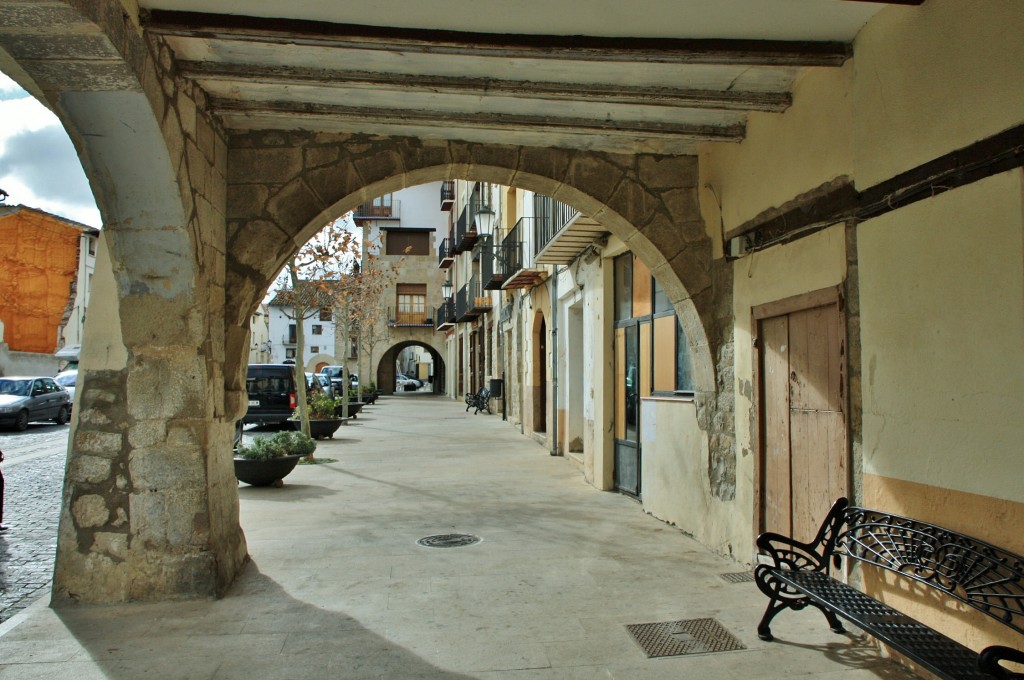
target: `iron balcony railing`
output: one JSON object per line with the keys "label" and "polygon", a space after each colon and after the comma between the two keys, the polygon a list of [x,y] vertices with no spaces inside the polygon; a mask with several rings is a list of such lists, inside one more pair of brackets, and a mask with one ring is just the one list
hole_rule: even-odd
{"label": "iron balcony railing", "polygon": [[446,298],[444,302],[437,308],[437,313],[435,318],[436,322],[436,329],[441,330],[451,327],[455,321],[455,302],[453,298]]}
{"label": "iron balcony railing", "polygon": [[433,327],[435,310],[434,308],[416,311],[403,311],[388,307],[388,318],[392,327]]}
{"label": "iron balcony railing", "polygon": [[449,237],[442,240],[439,246],[438,253],[439,268],[446,269],[452,265],[454,261],[454,254],[452,245],[453,239]]}
{"label": "iron balcony railing", "polygon": [[503,252],[500,246],[496,249],[493,245],[493,237],[489,235],[482,235],[475,248],[475,259],[478,259],[482,284],[485,290],[500,290],[505,279],[502,273],[498,255]]}
{"label": "iron balcony railing", "polygon": [[470,208],[467,204],[462,210],[456,223],[454,248],[453,246],[453,252],[457,254],[471,249],[475,242],[476,233],[471,231]]}
{"label": "iron balcony railing", "polygon": [[454,204],[455,196],[455,180],[446,180],[441,183],[440,192],[440,209],[443,211],[451,210]]}
{"label": "iron balcony railing", "polygon": [[522,235],[534,219],[525,217],[519,219],[504,238],[496,255],[499,262],[499,274],[506,280],[512,277],[515,273],[524,268],[525,264],[523,260],[523,244]]}
{"label": "iron balcony railing", "polygon": [[545,202],[544,213],[534,218],[533,251],[534,256],[541,252],[556,235],[568,224],[580,214],[576,209],[559,201],[551,199]]}
{"label": "iron balcony railing", "polygon": [[400,219],[400,200],[394,200],[391,196],[387,196],[377,198],[370,202],[359,205],[353,212],[353,219],[397,220]]}
{"label": "iron balcony railing", "polygon": [[462,322],[468,320],[467,317],[469,306],[468,284],[461,287],[456,294],[455,299],[455,316],[454,320],[457,322]]}

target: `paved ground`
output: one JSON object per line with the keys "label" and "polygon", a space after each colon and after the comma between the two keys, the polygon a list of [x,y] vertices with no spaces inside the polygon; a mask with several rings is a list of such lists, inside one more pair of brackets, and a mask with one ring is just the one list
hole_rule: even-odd
{"label": "paved ground", "polygon": [[[343,678],[349,680],[499,678],[509,680],[805,678],[852,680],[908,678],[856,636],[831,634],[819,612],[784,612],[773,626],[779,642],[763,643],[755,632],[765,602],[752,583],[728,583],[720,577],[744,568],[710,552],[673,528],[646,516],[634,501],[589,487],[569,460],[554,457],[496,416],[465,414],[463,403],[426,396],[384,399],[321,445],[318,454],[338,462],[295,469],[281,489],[240,486],[242,520],[252,561],[222,600],[50,609],[42,601],[0,626],[0,678],[7,680],[257,679]],[[626,624],[713,618],[738,639],[742,650],[648,659],[627,632]],[[417,538],[446,533],[468,533],[484,540],[466,548],[419,547]]]}
{"label": "paved ground", "polygon": [[6,482],[4,520],[12,529],[0,535],[0,624],[49,592],[52,572],[69,427],[65,426],[33,424],[24,432],[0,432],[0,450],[4,450],[6,461],[1,464]]}

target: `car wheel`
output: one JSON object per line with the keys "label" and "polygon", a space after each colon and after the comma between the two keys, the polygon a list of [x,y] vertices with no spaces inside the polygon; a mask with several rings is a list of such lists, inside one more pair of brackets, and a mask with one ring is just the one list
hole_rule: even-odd
{"label": "car wheel", "polygon": [[55,422],[59,425],[64,425],[69,421],[70,415],[70,410],[68,406],[64,405],[60,409],[56,418],[55,417]]}
{"label": "car wheel", "polygon": [[14,425],[15,430],[19,431],[23,431],[27,429],[29,422],[29,414],[27,410],[22,410],[17,414],[16,419]]}

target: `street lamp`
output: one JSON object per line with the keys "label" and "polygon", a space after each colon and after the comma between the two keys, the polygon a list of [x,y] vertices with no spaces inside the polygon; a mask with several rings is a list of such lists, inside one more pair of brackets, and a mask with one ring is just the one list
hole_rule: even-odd
{"label": "street lamp", "polygon": [[442,294],[445,299],[450,299],[452,294],[452,290],[453,286],[450,277],[442,285]]}

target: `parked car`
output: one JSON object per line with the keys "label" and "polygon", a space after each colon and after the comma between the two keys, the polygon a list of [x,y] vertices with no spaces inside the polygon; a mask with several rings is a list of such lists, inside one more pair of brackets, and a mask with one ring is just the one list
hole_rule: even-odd
{"label": "parked car", "polygon": [[417,379],[407,376],[404,374],[398,373],[396,376],[396,390],[400,390],[411,391],[419,389],[423,383]]}
{"label": "parked car", "polygon": [[71,399],[71,404],[73,405],[76,387],[78,371],[76,367],[75,369],[66,370],[59,373],[54,377],[54,381],[63,388],[68,391]]}
{"label": "parked car", "polygon": [[249,364],[247,371],[246,387],[248,395],[248,410],[242,422],[246,424],[279,424],[287,422],[291,417],[297,405],[297,391],[294,365],[282,364]]}
{"label": "parked car", "polygon": [[68,423],[71,411],[71,400],[68,391],[56,383],[52,377],[22,376],[0,378],[0,424],[5,424],[23,432],[31,421],[51,420],[61,425]]}
{"label": "parked car", "polygon": [[[344,367],[338,365],[333,366],[325,366],[321,369],[320,374],[327,376],[334,387],[335,393],[340,394],[343,380],[343,373]],[[349,372],[349,384],[350,388],[358,387],[359,382],[358,375]]]}

